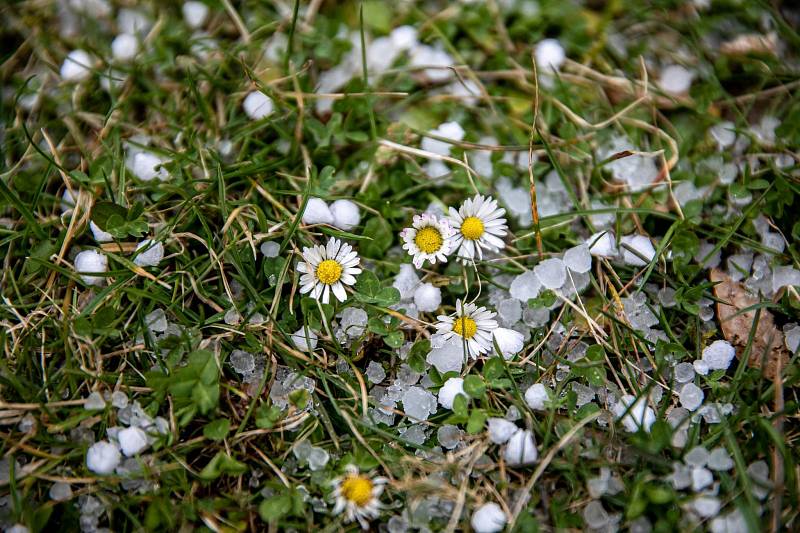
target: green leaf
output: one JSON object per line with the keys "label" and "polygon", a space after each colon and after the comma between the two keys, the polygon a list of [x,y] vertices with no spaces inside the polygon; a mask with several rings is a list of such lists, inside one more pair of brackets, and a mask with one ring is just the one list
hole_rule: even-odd
{"label": "green leaf", "polygon": [[606,373],[605,369],[600,367],[595,366],[586,369],[584,373],[584,377],[586,378],[590,385],[599,387],[606,383]]}
{"label": "green leaf", "polygon": [[219,370],[213,353],[206,350],[199,350],[189,354],[187,365],[175,371],[172,377],[168,382],[168,390],[173,396],[178,408],[184,407],[188,404],[194,405],[201,414],[207,414],[217,406],[220,394],[219,385]]}
{"label": "green leaf", "polygon": [[575,418],[579,420],[583,419],[592,414],[600,410],[600,407],[596,404],[592,402],[585,404],[580,408],[576,411]]}
{"label": "green leaf", "polygon": [[591,361],[595,362],[600,361],[604,361],[605,357],[605,351],[603,346],[595,344],[586,349],[585,358]]}
{"label": "green leaf", "polygon": [[320,172],[314,187],[314,193],[321,196],[327,195],[331,188],[336,181],[335,174],[336,171],[334,167],[330,166],[325,166]]}
{"label": "green leaf", "polygon": [[144,210],[144,204],[140,201],[138,201],[129,209],[126,217],[128,221],[133,221],[139,218],[143,214]]}
{"label": "green leaf", "polygon": [[380,282],[376,276],[372,271],[366,270],[360,274],[355,285],[356,292],[355,296],[358,301],[375,304],[384,307],[390,306],[400,301],[400,293],[395,287],[382,287]]}
{"label": "green leaf", "polygon": [[304,409],[311,399],[307,389],[296,389],[289,394],[288,398],[291,404],[300,409]]}
{"label": "green leaf", "polygon": [[482,432],[488,415],[485,410],[479,409],[473,409],[469,417],[466,428],[467,434],[474,435]]}
{"label": "green leaf", "polygon": [[769,188],[769,182],[764,179],[756,179],[748,182],[747,188],[751,190],[761,190]]}
{"label": "green leaf", "polygon": [[362,234],[370,236],[372,240],[363,243],[360,247],[360,251],[362,255],[369,258],[382,259],[386,251],[393,243],[393,235],[390,225],[383,218],[377,217],[373,217],[367,221]]}
{"label": "green leaf", "polygon": [[208,384],[200,383],[193,389],[192,398],[200,412],[203,414],[207,414],[217,406],[219,399],[220,392],[218,384]]}
{"label": "green leaf", "polygon": [[385,336],[383,340],[389,347],[394,348],[398,348],[402,346],[405,340],[405,334],[401,331],[392,331],[389,335]]}
{"label": "green leaf", "polygon": [[374,272],[370,270],[365,270],[359,275],[354,287],[358,294],[361,294],[370,298],[375,296],[380,291],[381,287],[380,282]]}
{"label": "green leaf", "polygon": [[[93,221],[101,230],[106,231],[111,227],[115,227],[121,224],[126,220],[128,213],[127,208],[112,202],[102,201],[94,204],[91,216]],[[109,220],[113,218],[113,225],[109,225]]]}
{"label": "green leaf", "polygon": [[501,359],[498,357],[492,357],[487,360],[484,364],[483,369],[483,375],[487,381],[491,381],[497,378],[499,378],[505,375],[505,371]]}
{"label": "green leaf", "polygon": [[105,229],[110,232],[114,232],[123,236],[126,234],[125,227],[126,229],[126,222],[124,218],[118,214],[114,213],[109,216],[106,220],[106,225]]}
{"label": "green leaf", "polygon": [[468,375],[464,380],[464,391],[470,396],[474,398],[482,398],[485,394],[486,389],[486,385],[484,381],[480,377],[473,375]]}
{"label": "green leaf", "polygon": [[230,428],[230,421],[227,419],[218,419],[205,425],[203,431],[204,436],[209,439],[216,441],[221,441],[228,435]]}
{"label": "green leaf", "polygon": [[248,471],[247,465],[238,461],[221,451],[220,450],[202,470],[198,475],[202,480],[209,481],[217,478],[224,474],[237,475],[241,475]]}
{"label": "green leaf", "polygon": [[388,307],[397,303],[400,301],[400,295],[399,290],[393,287],[381,288],[375,298],[375,303],[383,307]]}
{"label": "green leaf", "polygon": [[408,363],[412,370],[421,373],[425,371],[426,357],[419,350],[415,351],[412,346],[412,349],[409,354]]}
{"label": "green leaf", "polygon": [[378,335],[384,336],[390,333],[389,329],[386,323],[380,318],[376,317],[371,317],[368,322],[368,327],[369,331]]}
{"label": "green leaf", "polygon": [[288,494],[279,494],[261,502],[258,509],[261,519],[267,522],[273,522],[289,514],[292,510],[293,504],[291,496]]}
{"label": "green leaf", "polygon": [[453,412],[458,416],[464,417],[466,418],[468,414],[468,400],[466,396],[462,394],[457,394],[454,400],[453,405]]}
{"label": "green leaf", "polygon": [[366,27],[378,33],[388,33],[392,28],[392,13],[382,1],[376,0],[369,0],[363,3],[363,11],[364,23]]}
{"label": "green leaf", "polygon": [[281,419],[282,411],[278,406],[273,405],[269,406],[263,405],[256,409],[255,420],[256,426],[261,429],[270,429]]}

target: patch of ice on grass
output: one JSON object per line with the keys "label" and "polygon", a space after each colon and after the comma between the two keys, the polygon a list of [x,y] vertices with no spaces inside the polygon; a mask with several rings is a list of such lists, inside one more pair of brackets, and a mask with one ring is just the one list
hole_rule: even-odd
{"label": "patch of ice on grass", "polygon": [[437,411],[437,399],[434,395],[422,388],[417,386],[412,386],[407,389],[403,395],[402,400],[403,406],[403,410],[407,416],[418,421],[424,421],[428,419],[430,415]]}
{"label": "patch of ice on grass", "polygon": [[727,370],[735,356],[735,350],[731,344],[727,341],[721,340],[717,340],[703,350],[701,359],[694,362],[695,371],[699,374],[703,375],[707,375],[709,371],[720,370]]}
{"label": "patch of ice on grass", "polygon": [[368,379],[371,383],[376,384],[380,383],[386,378],[386,373],[381,364],[375,361],[371,361],[368,366],[365,373]]}
{"label": "patch of ice on grass", "polygon": [[333,225],[336,227],[345,231],[350,231],[354,228],[359,225],[361,219],[360,210],[356,203],[346,199],[340,199],[333,202],[330,206],[330,210],[333,216]]}
{"label": "patch of ice on grass", "polygon": [[292,342],[298,350],[305,351],[311,351],[315,350],[318,342],[318,335],[309,328],[302,327],[291,335]]}
{"label": "patch of ice on grass", "polygon": [[86,457],[86,464],[88,469],[98,474],[105,475],[113,473],[122,458],[118,446],[107,441],[103,440],[94,444],[88,449]]}
{"label": "patch of ice on grass", "polygon": [[274,104],[271,98],[259,90],[249,92],[243,101],[242,105],[246,115],[252,120],[259,120],[270,116],[274,110]]}
{"label": "patch of ice on grass", "polygon": [[437,369],[440,373],[453,372],[460,372],[463,366],[465,358],[465,348],[460,340],[457,336],[453,336],[438,347],[434,347],[427,355],[426,361]]}
{"label": "patch of ice on grass", "polygon": [[648,265],[652,261],[655,256],[656,251],[649,237],[642,235],[628,235],[621,238],[621,245],[623,260],[627,265],[640,267]]}
{"label": "patch of ice on grass", "polygon": [[81,274],[81,278],[87,285],[102,286],[105,282],[105,277],[91,274],[104,273],[108,271],[108,258],[103,254],[94,250],[85,250],[78,253],[74,260],[75,270]]}
{"label": "patch of ice on grass", "polygon": [[366,328],[368,320],[368,316],[365,310],[354,307],[348,307],[341,312],[340,317],[340,328],[351,338],[356,338],[362,335]]}
{"label": "patch of ice on grass", "polygon": [[452,409],[455,400],[458,395],[463,395],[467,400],[468,398],[463,388],[464,379],[459,377],[451,377],[441,387],[438,394],[438,403],[447,409]]}
{"label": "patch of ice on grass", "polygon": [[688,92],[692,82],[694,75],[693,73],[681,65],[670,65],[662,69],[658,84],[664,91],[674,95],[680,95]]}
{"label": "patch of ice on grass", "polygon": [[785,341],[785,345],[788,350],[793,353],[797,352],[800,345],[800,326],[795,323],[791,323],[784,325],[783,330]]}
{"label": "patch of ice on grass", "polygon": [[51,500],[58,501],[64,501],[68,500],[72,498],[73,492],[71,487],[68,483],[62,482],[55,482],[51,487],[49,491],[49,496]]}
{"label": "patch of ice on grass", "polygon": [[455,449],[461,441],[464,431],[452,424],[444,424],[437,431],[437,440],[442,447],[446,449]]}
{"label": "patch of ice on grass", "polygon": [[656,418],[655,413],[652,408],[647,405],[646,398],[643,397],[638,399],[631,395],[624,395],[613,407],[613,411],[616,417],[620,420],[628,432],[635,432],[641,429],[648,433]]}
{"label": "patch of ice on grass", "polygon": [[687,383],[680,389],[679,398],[682,407],[683,407],[690,411],[694,411],[701,406],[704,396],[703,390],[692,383]]}
{"label": "patch of ice on grass", "polygon": [[273,258],[278,257],[280,248],[280,244],[274,241],[264,241],[260,246],[260,250],[264,257],[269,258]]}
{"label": "patch of ice on grass", "polygon": [[[431,135],[454,141],[459,141],[463,140],[465,134],[464,130],[458,122],[448,122],[440,124],[436,129],[430,131]],[[441,155],[449,156],[453,145],[451,143],[428,137],[423,137],[421,143],[421,148],[426,151]]]}
{"label": "patch of ice on grass", "polygon": [[580,245],[570,248],[565,252],[563,260],[565,264],[571,271],[579,273],[587,273],[591,269],[592,263],[592,258],[587,245],[585,244],[580,244]]}
{"label": "patch of ice on grass", "polygon": [[564,263],[560,258],[552,258],[542,261],[534,267],[534,272],[543,287],[550,289],[557,289],[563,286],[566,279],[566,271]]}
{"label": "patch of ice on grass", "polygon": [[490,441],[496,444],[505,444],[519,428],[512,422],[502,418],[493,417],[488,419],[488,435]]}
{"label": "patch of ice on grass", "polygon": [[329,207],[325,201],[319,198],[311,197],[307,201],[302,217],[302,222],[309,225],[318,224],[323,224],[332,225],[334,220],[333,215]]}
{"label": "patch of ice on grass", "polygon": [[145,239],[139,243],[136,248],[136,255],[133,260],[133,263],[141,267],[149,267],[158,266],[164,256],[164,247],[162,242],[149,239]]}
{"label": "patch of ice on grass", "polygon": [[105,400],[100,392],[94,391],[85,399],[84,404],[84,409],[89,410],[101,410],[105,409],[106,405],[106,401]]}
{"label": "patch of ice on grass", "polygon": [[401,300],[404,301],[408,301],[413,299],[420,280],[413,265],[406,263],[400,265],[400,269],[393,282],[392,286],[400,292]]}
{"label": "patch of ice on grass", "polygon": [[207,5],[199,1],[190,0],[185,2],[182,6],[183,19],[189,28],[193,29],[197,29],[204,25],[209,13],[209,9]]}
{"label": "patch of ice on grass", "polygon": [[589,247],[590,254],[594,256],[603,257],[614,257],[618,255],[618,249],[615,240],[615,236],[613,232],[609,231],[602,231],[594,234],[587,239],[586,243]]}
{"label": "patch of ice on grass", "polygon": [[772,272],[772,282],[773,290],[777,292],[779,290],[784,287],[791,286],[796,286],[800,285],[800,271],[791,266],[775,266]]}
{"label": "patch of ice on grass", "polygon": [[475,533],[497,533],[501,531],[505,528],[507,522],[507,518],[501,507],[497,503],[489,502],[480,506],[474,511],[470,521],[472,528]]}
{"label": "patch of ice on grass", "polygon": [[66,57],[61,67],[60,74],[63,80],[75,83],[84,81],[90,78],[92,73],[93,59],[85,50],[77,49],[69,53]]}
{"label": "patch of ice on grass", "polygon": [[[632,192],[639,192],[645,189],[655,181],[659,173],[655,158],[648,156],[635,154],[619,158],[606,164],[605,168],[609,170],[616,181],[625,183]],[[598,152],[598,160],[605,160],[616,154],[628,151],[634,152],[638,151],[626,137],[616,136]]]}
{"label": "patch of ice on grass", "polygon": [[538,451],[531,431],[520,429],[511,436],[506,445],[503,455],[506,461],[509,466],[523,466],[535,463],[538,458]]}
{"label": "patch of ice on grass", "polygon": [[441,304],[442,298],[441,289],[429,283],[425,283],[417,286],[414,292],[414,302],[417,308],[421,312],[433,312],[437,310]]}
{"label": "patch of ice on grass", "polygon": [[138,454],[148,447],[149,443],[146,433],[140,427],[129,427],[120,430],[117,437],[118,439],[120,448],[124,455],[130,457]]}
{"label": "patch of ice on grass", "polygon": [[530,299],[535,299],[541,290],[542,285],[537,275],[532,271],[527,271],[515,277],[511,284],[509,290],[510,295],[521,302],[525,303]]}
{"label": "patch of ice on grass", "polygon": [[550,400],[551,392],[547,386],[541,383],[537,383],[530,386],[526,391],[524,395],[525,402],[531,409],[541,411],[546,410],[546,403]]}
{"label": "patch of ice on grass", "polygon": [[733,460],[730,455],[724,447],[716,447],[710,452],[707,464],[707,467],[716,471],[727,471],[733,468],[734,464]]}
{"label": "patch of ice on grass", "polygon": [[584,521],[587,527],[593,530],[600,530],[604,528],[608,525],[610,518],[608,513],[604,508],[600,501],[595,500],[588,503],[584,509],[582,514],[583,514]]}

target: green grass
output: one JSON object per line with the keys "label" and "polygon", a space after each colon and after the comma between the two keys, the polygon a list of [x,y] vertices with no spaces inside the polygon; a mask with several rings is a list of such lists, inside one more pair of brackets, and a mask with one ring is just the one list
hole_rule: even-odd
{"label": "green grass", "polygon": [[[203,28],[218,44],[207,57],[199,57],[178,3],[142,2],[153,24],[135,61],[117,68],[125,82],[108,93],[99,82],[109,68],[119,6],[104,20],[86,16],[72,36],[59,31],[70,20],[51,3],[20,1],[3,6],[0,117],[0,255],[3,259],[0,312],[0,439],[0,526],[23,524],[32,531],[78,530],[88,497],[102,503],[97,525],[115,530],[358,530],[333,512],[332,482],[351,464],[389,480],[373,528],[401,522],[435,531],[468,529],[472,512],[486,502],[498,502],[511,520],[507,530],[583,529],[588,481],[607,467],[623,488],[599,500],[621,530],[646,519],[658,531],[709,529],[711,520],[690,517],[694,492],[669,483],[672,465],[696,445],[727,448],[735,467],[713,475],[723,516],[737,510],[751,528],[798,529],[798,362],[791,354],[776,383],[745,361],[757,344],[754,325],[731,368],[695,378],[708,403],[731,403],[735,409],[718,424],[690,423],[682,447],[666,418],[678,402],[678,387],[666,370],[676,361],[693,361],[723,333],[717,316],[702,319],[704,305],[715,301],[707,267],[718,251],[725,258],[742,251],[769,253],[752,222],[761,215],[787,240],[785,250],[768,256],[769,264],[798,266],[800,107],[797,91],[797,9],[787,3],[717,1],[699,12],[682,2],[540,2],[536,13],[511,2],[311,2],[247,2],[207,1],[211,12]],[[567,301],[546,290],[526,306],[551,309],[546,324],[530,328],[522,352],[507,361],[497,357],[466,361],[461,372],[468,396],[417,426],[396,403],[393,425],[372,416],[379,403],[366,375],[370,362],[383,366],[386,388],[403,372],[418,371],[434,394],[447,379],[426,361],[437,315],[454,313],[457,299],[472,299],[494,310],[516,276],[601,231],[593,217],[606,214],[617,237],[639,232],[653,238],[657,255],[642,268],[595,257],[585,291]],[[442,290],[442,306],[414,320],[391,286],[403,263],[411,263],[398,234],[429,206],[456,207],[477,192],[498,197],[500,177],[528,191],[529,170],[508,160],[532,150],[539,228],[510,216],[506,249],[473,265],[427,263],[417,274]],[[109,438],[107,429],[128,424],[117,407],[86,411],[82,402],[93,392],[121,392],[168,428],[126,466],[139,472],[99,476],[85,465],[90,442]],[[299,292],[301,252],[334,236],[358,249],[364,270],[345,303],[322,304]],[[686,181],[708,189],[704,197],[677,206],[664,186],[633,192],[614,181],[602,148],[620,134],[643,152],[663,152],[673,191]],[[432,81],[402,53],[380,76],[369,69],[367,54],[351,50],[405,24],[417,28],[420,42],[439,47],[456,59],[448,81]],[[511,407],[519,411],[518,426],[532,431],[540,454],[536,465],[510,466],[485,431],[488,417],[505,417]],[[423,134],[451,120],[467,132],[452,148],[446,177],[431,179],[419,149]],[[354,200],[360,207],[361,223],[350,230],[302,223],[309,198]],[[77,251],[100,248],[88,228],[91,219],[115,235],[102,249],[110,262],[103,286],[89,287],[73,267]],[[613,417],[610,395],[649,396],[657,419],[650,432],[628,433]],[[558,37],[571,61],[550,81],[534,78],[531,56],[537,41]],[[771,312],[779,329],[800,316],[796,287],[758,298],[756,320]],[[357,64],[326,115],[315,112],[320,76],[353,56]],[[143,182],[126,165],[126,155],[144,145],[164,159],[169,179]],[[655,342],[632,326],[622,299],[644,294],[666,341]],[[657,88],[659,69],[671,63],[687,64],[695,74],[689,95],[673,98]],[[62,81],[58,71],[68,51],[82,47],[97,58],[91,78],[79,84]],[[722,53],[719,42],[774,31],[778,52]],[[718,151],[708,129],[726,119],[752,143],[741,153]],[[343,344],[336,339],[340,312],[349,307],[365,310],[369,321],[364,333]],[[145,237],[164,241],[166,256],[157,267],[136,267],[134,248]],[[258,88],[273,99],[274,113],[254,122],[241,109],[245,94]],[[553,386],[554,396],[544,412],[527,408],[524,391],[538,381]],[[705,161],[716,155],[743,166],[733,183],[723,185]],[[293,450],[305,440],[331,457],[318,471],[297,459]],[[747,468],[766,460],[774,487],[759,500]],[[296,391],[275,402],[288,371],[313,380],[313,390]],[[775,143],[760,143],[751,131],[765,115],[779,118]],[[305,325],[320,337],[314,352],[297,350],[289,336]],[[473,101],[448,95],[457,81],[473,82],[489,96]],[[230,362],[237,349],[256,356],[257,371],[246,379]],[[486,136],[493,137],[492,176],[473,171]],[[160,308],[170,323],[168,334],[151,336],[144,318]],[[462,431],[456,450],[439,449],[438,430],[452,424]],[[72,496],[59,503],[48,496],[54,482],[70,483]],[[62,214],[61,197],[66,188],[81,193],[74,210]],[[594,387],[599,396],[581,407],[573,384]],[[280,245],[278,258],[265,258],[258,247],[266,240]],[[676,305],[663,307],[657,289],[673,288]],[[264,48],[276,34],[286,39],[272,56]],[[225,317],[232,307],[244,318],[236,324]],[[734,207],[730,199],[749,194],[752,201]],[[642,92],[642,60],[648,69],[647,93]]]}

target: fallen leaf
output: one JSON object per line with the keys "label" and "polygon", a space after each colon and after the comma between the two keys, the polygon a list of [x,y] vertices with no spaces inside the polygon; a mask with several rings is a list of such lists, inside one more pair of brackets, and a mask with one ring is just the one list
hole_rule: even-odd
{"label": "fallen leaf", "polygon": [[[748,291],[743,284],[732,280],[727,274],[718,269],[712,269],[710,276],[711,281],[715,283],[713,291],[718,300],[717,311],[723,335],[737,350],[737,356],[741,356],[745,349],[752,329],[756,314],[755,309],[742,312],[743,309],[750,308],[760,303],[760,300]],[[748,364],[752,367],[761,368],[766,376],[774,382],[779,368],[787,368],[789,355],[784,343],[784,334],[775,324],[773,314],[767,309],[762,308],[754,336]]]}

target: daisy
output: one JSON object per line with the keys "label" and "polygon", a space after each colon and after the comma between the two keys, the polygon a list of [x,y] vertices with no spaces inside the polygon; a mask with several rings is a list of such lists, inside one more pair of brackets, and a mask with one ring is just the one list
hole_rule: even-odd
{"label": "daisy", "polygon": [[347,297],[345,290],[345,285],[353,285],[356,281],[355,276],[361,273],[362,269],[358,268],[360,258],[350,245],[342,242],[336,238],[331,238],[326,246],[318,245],[310,248],[304,247],[302,254],[304,261],[298,263],[297,270],[302,273],[300,290],[301,294],[311,293],[312,297],[326,304],[329,302],[331,290],[339,302],[344,302]]}
{"label": "daisy", "polygon": [[333,513],[338,514],[346,510],[345,522],[351,522],[357,519],[363,529],[368,529],[370,520],[378,517],[382,506],[379,499],[388,480],[384,477],[377,477],[373,478],[360,474],[358,468],[353,465],[346,465],[346,474],[333,480],[334,494],[336,501]]}
{"label": "daisy", "polygon": [[403,229],[401,236],[404,242],[403,246],[413,258],[412,262],[416,268],[421,268],[425,260],[429,260],[431,264],[435,264],[437,260],[441,262],[447,262],[447,255],[451,253],[454,248],[453,236],[455,232],[446,219],[439,220],[435,215],[428,213],[414,216],[412,227]]}
{"label": "daisy", "polygon": [[496,313],[489,311],[484,307],[479,307],[472,303],[464,303],[458,299],[456,307],[457,312],[452,316],[442,315],[438,316],[439,322],[436,326],[438,332],[444,335],[445,341],[457,335],[466,343],[469,355],[474,358],[491,350],[493,345],[492,336],[494,330],[499,326],[494,318]]}
{"label": "daisy", "polygon": [[472,198],[465,200],[457,212],[452,206],[449,210],[449,221],[456,231],[453,240],[453,245],[458,251],[458,258],[463,262],[468,262],[476,257],[482,259],[483,249],[494,251],[502,249],[505,245],[502,238],[507,232],[507,224],[504,215],[506,210],[498,207],[497,201],[489,196],[485,197],[479,194]]}

